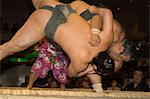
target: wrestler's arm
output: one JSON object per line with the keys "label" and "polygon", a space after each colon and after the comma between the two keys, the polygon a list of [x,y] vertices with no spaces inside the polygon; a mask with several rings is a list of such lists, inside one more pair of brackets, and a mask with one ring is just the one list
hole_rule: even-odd
{"label": "wrestler's arm", "polygon": [[126,36],[125,32],[121,25],[118,21],[114,19],[113,22],[114,23],[113,26],[114,37],[114,41],[112,42],[122,42]]}
{"label": "wrestler's arm", "polygon": [[[81,14],[83,12],[88,9],[91,13],[95,12],[92,10],[96,10],[96,7],[95,6],[91,6],[85,2],[83,1],[75,1],[70,4],[73,9],[76,10],[77,14]],[[89,23],[91,27],[91,29],[98,29],[99,31],[102,27],[102,21],[100,17],[98,16],[100,15],[95,15],[91,20],[90,22],[89,20]],[[97,45],[100,43],[100,39],[98,35],[97,34],[98,32],[94,30],[93,31],[91,30],[91,36],[89,40],[89,44],[93,47],[99,46]]]}
{"label": "wrestler's arm", "polygon": [[[96,73],[93,66],[90,64],[89,64],[86,70],[82,72],[81,72],[75,77],[80,77],[87,74],[91,75],[92,74]],[[114,61],[115,65],[115,68],[114,73],[120,70],[123,64],[123,62]]]}
{"label": "wrestler's arm", "polygon": [[89,78],[91,83],[92,83],[93,91],[99,92],[103,92],[102,83],[101,85],[102,77],[103,76],[101,76],[95,72],[94,68],[90,63],[87,68],[85,68],[87,69],[77,74],[75,77],[80,77],[84,75],[85,75]]}
{"label": "wrestler's arm", "polygon": [[100,36],[101,40],[103,39],[104,43],[105,41],[106,49],[110,46],[111,42],[112,43],[114,35],[113,37],[114,33],[113,35],[113,15],[110,9],[104,8],[96,8],[98,9],[94,11],[94,13],[99,15],[102,19],[102,29],[99,36]]}
{"label": "wrestler's arm", "polygon": [[101,40],[99,35],[100,33],[101,28],[102,30],[102,18],[98,15],[94,15],[96,16],[92,16],[94,17],[92,18],[90,23],[91,29],[91,36],[89,42],[89,44],[93,47],[99,46],[98,45],[98,43],[99,45]]}
{"label": "wrestler's arm", "polygon": [[85,75],[88,74],[96,73],[94,70],[93,66],[90,64],[89,63],[86,69],[86,70],[83,71],[77,74],[75,77],[80,77]]}
{"label": "wrestler's arm", "polygon": [[[101,40],[100,36],[101,32],[101,30],[106,33],[107,32],[111,38],[112,37],[113,37],[113,31],[112,33],[113,29],[112,31],[113,25],[113,16],[111,10],[110,10],[106,8],[99,8],[94,6],[90,6],[89,8],[90,12],[91,12],[95,14],[98,14],[96,15],[92,18],[90,25],[91,25],[91,31],[92,29],[95,30],[90,32],[92,32],[91,35],[92,33],[91,37],[91,41],[93,41],[93,45],[95,41],[95,45],[93,46],[97,46],[100,42]],[[111,34],[112,36],[110,36]]]}
{"label": "wrestler's arm", "polygon": [[123,64],[123,62],[114,61],[115,65],[115,68],[114,73],[120,70]]}

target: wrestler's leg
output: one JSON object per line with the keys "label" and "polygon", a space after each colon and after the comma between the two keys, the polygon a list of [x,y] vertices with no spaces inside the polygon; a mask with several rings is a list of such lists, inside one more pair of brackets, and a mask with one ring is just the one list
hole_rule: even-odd
{"label": "wrestler's leg", "polygon": [[27,84],[27,89],[31,89],[33,85],[33,84],[36,80],[38,77],[36,74],[31,72],[30,74],[29,81],[28,86]]}
{"label": "wrestler's leg", "polygon": [[41,26],[37,20],[39,19],[36,18],[38,15],[37,16],[33,15],[37,13],[33,13],[26,22],[19,30],[10,41],[7,42],[2,45],[0,45],[0,60],[1,60],[7,56],[13,54],[13,53],[21,51],[26,49],[40,40],[45,37],[45,35],[42,29],[41,30]]}
{"label": "wrestler's leg", "polygon": [[[42,34],[40,38],[39,36],[39,39],[36,35],[38,34],[37,32],[33,38],[33,36],[30,36],[35,34],[33,33],[20,33],[20,34],[16,36],[15,35],[13,39],[0,46],[0,60],[4,59],[3,58],[16,52],[18,52],[26,49],[40,40],[45,36],[43,35]],[[39,34],[40,36],[40,32]],[[37,37],[36,39],[35,36],[36,37]]]}
{"label": "wrestler's leg", "polygon": [[52,65],[49,59],[49,56],[51,56],[51,53],[47,51],[48,47],[49,47],[47,42],[43,42],[45,43],[41,44],[40,48],[39,46],[40,51],[39,55],[32,67],[30,75],[29,79],[30,77],[29,82],[27,88],[27,89],[31,89],[33,85],[33,84],[38,77],[41,78],[45,78],[47,75],[49,70],[51,70],[52,66]]}

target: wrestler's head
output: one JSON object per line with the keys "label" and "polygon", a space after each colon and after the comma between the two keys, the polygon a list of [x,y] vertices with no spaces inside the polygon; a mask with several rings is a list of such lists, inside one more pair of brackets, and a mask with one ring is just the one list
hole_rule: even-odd
{"label": "wrestler's head", "polygon": [[100,52],[96,57],[95,56],[91,62],[94,69],[96,73],[98,73],[100,75],[104,76],[108,76],[112,74],[113,74],[115,67],[114,61],[113,60],[105,50],[104,52]]}
{"label": "wrestler's head", "polygon": [[127,39],[125,39],[121,42],[118,42],[112,45],[108,51],[108,52],[110,56],[113,60],[122,62],[123,61],[129,61],[135,59],[137,54],[137,50],[134,42],[131,41]]}

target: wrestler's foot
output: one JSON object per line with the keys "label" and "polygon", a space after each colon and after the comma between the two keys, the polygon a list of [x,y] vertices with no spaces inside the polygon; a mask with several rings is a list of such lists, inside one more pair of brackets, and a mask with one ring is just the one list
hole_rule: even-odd
{"label": "wrestler's foot", "polygon": [[32,89],[32,85],[27,85],[27,89],[29,90]]}
{"label": "wrestler's foot", "polygon": [[102,84],[100,83],[96,84],[94,84],[92,85],[93,89],[93,91],[98,92],[103,92]]}
{"label": "wrestler's foot", "polygon": [[65,84],[61,84],[60,87],[60,88],[63,92],[65,89]]}

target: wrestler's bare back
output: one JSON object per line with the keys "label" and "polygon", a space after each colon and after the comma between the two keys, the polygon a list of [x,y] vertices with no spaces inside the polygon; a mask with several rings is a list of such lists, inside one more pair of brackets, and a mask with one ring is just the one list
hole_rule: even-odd
{"label": "wrestler's bare back", "polygon": [[[80,72],[76,69],[82,70],[86,69],[86,65],[91,61],[94,56],[102,50],[103,50],[103,47],[99,45],[98,47],[91,47],[89,43],[90,35],[91,35],[90,28],[89,24],[81,17],[77,14],[75,13],[71,13],[68,18],[67,23],[62,24],[58,27],[54,36],[54,40],[56,41],[58,45],[60,45],[63,49],[68,55],[71,61],[71,65],[73,65],[73,67],[78,67],[73,69],[76,70],[78,71],[76,72]],[[48,21],[52,14],[53,13],[47,10],[46,10],[43,11],[43,15],[47,16],[46,17],[41,19],[45,19],[41,21],[45,24],[42,26],[43,31]]]}
{"label": "wrestler's bare back", "polygon": [[[78,57],[78,59],[79,61],[79,58],[87,60],[84,58],[88,58],[87,56],[85,57],[85,55],[91,56],[91,58],[88,59],[88,61],[92,59],[92,58],[94,54],[92,53],[93,55],[89,55],[91,51],[93,51],[95,48],[94,53],[99,52],[99,48],[98,47],[94,48],[90,47],[88,40],[89,42],[91,32],[90,31],[90,27],[88,23],[81,17],[77,14],[76,13],[72,13],[68,18],[67,23],[59,25],[55,34],[54,39],[64,50],[68,54],[71,59]],[[43,24],[42,27],[43,25],[42,29],[44,29],[48,21],[51,17],[52,13],[51,11],[45,10],[40,9],[39,12],[41,11],[43,13],[42,16],[43,17],[41,22],[44,22],[39,24]],[[44,3],[40,6],[44,5],[48,5],[52,6],[60,5],[61,3],[50,1]],[[44,15],[46,16],[43,16]],[[43,31],[44,33],[44,30]]]}

